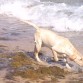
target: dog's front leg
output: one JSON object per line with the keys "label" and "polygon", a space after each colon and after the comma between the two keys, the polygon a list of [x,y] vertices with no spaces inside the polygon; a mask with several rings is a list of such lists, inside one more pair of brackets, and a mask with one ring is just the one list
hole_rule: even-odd
{"label": "dog's front leg", "polygon": [[71,68],[68,63],[66,54],[63,54],[64,58],[64,63],[65,61],[66,68],[71,69]]}
{"label": "dog's front leg", "polygon": [[57,53],[54,49],[53,47],[52,49],[53,57],[55,61],[58,61]]}

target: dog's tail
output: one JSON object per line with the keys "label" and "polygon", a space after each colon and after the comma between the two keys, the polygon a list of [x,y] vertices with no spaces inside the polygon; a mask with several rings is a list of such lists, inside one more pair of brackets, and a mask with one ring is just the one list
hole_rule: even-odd
{"label": "dog's tail", "polygon": [[24,20],[26,21],[22,21],[26,23],[27,23],[32,26],[37,30],[39,30],[39,27],[35,24],[30,21],[26,20],[28,21]]}

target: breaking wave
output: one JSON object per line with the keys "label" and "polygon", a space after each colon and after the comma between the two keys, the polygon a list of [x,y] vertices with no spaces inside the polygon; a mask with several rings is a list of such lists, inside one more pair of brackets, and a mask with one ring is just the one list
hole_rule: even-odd
{"label": "breaking wave", "polygon": [[41,0],[1,0],[0,5],[0,14],[5,14],[12,17],[15,17],[21,20],[30,20],[37,24],[37,25],[46,27],[48,26],[52,26],[53,28],[51,29],[53,29],[60,32],[67,31],[82,31],[83,29],[83,5],[71,5],[64,2],[59,3],[57,2],[43,1],[45,0],[41,1],[43,0],[39,1]]}

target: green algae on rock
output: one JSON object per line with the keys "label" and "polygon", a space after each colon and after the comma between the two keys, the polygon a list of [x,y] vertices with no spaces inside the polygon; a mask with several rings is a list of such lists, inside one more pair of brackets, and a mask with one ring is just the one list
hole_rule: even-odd
{"label": "green algae on rock", "polygon": [[16,55],[12,57],[11,67],[12,66],[14,68],[18,68],[24,66],[30,66],[28,65],[32,66],[36,66],[37,63],[34,61],[35,60],[21,52],[19,52],[15,54]]}
{"label": "green algae on rock", "polygon": [[46,78],[50,78],[52,82],[53,81],[56,81],[58,77],[59,78],[64,78],[66,73],[68,73],[63,70],[65,69],[62,69],[56,66],[44,67],[46,66],[41,66],[38,64],[37,63],[34,59],[27,55],[21,52],[18,53],[16,53],[16,55],[12,57],[12,61],[10,65],[11,65],[11,67],[14,71],[9,74],[9,76],[13,77],[16,76],[20,76],[24,78],[27,78],[31,80],[36,80],[40,79],[45,80]]}

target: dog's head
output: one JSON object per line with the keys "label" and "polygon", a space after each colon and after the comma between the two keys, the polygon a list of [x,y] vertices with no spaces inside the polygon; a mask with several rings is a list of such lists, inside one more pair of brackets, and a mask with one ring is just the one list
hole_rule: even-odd
{"label": "dog's head", "polygon": [[78,58],[78,57],[74,60],[78,65],[83,66],[83,57]]}
{"label": "dog's head", "polygon": [[78,65],[83,66],[83,56],[79,53],[75,53],[75,54],[69,57],[69,59],[73,61],[78,64]]}

